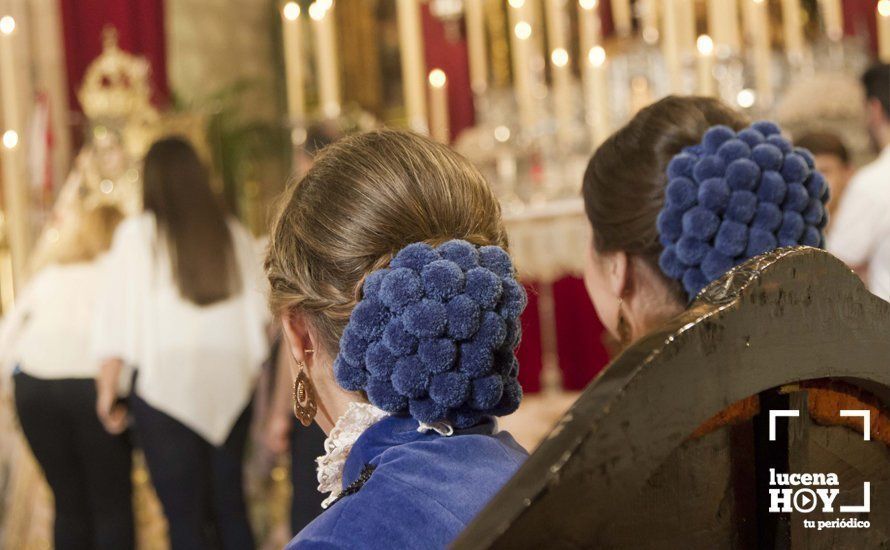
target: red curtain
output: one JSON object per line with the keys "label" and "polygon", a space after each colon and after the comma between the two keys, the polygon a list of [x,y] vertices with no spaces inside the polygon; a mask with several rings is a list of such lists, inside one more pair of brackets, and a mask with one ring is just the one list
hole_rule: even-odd
{"label": "red curtain", "polygon": [[72,111],[81,111],[75,92],[80,86],[86,68],[102,51],[102,31],[108,25],[117,29],[119,46],[124,50],[146,57],[150,63],[154,104],[162,106],[168,102],[170,93],[167,82],[163,0],[60,0],[69,92],[69,100]]}
{"label": "red curtain", "polygon": [[521,318],[522,336],[521,341],[516,353],[520,366],[518,379],[525,393],[535,393],[541,391],[541,374],[543,365],[541,331],[541,321],[538,306],[538,292],[534,284],[525,284],[528,297],[528,305]]}
{"label": "red curtain", "polygon": [[475,113],[470,83],[467,44],[463,26],[459,25],[450,34],[442,22],[430,13],[428,5],[424,4],[422,10],[424,49],[427,71],[438,68],[444,71],[448,80],[450,129],[452,140],[463,130],[474,125]]}
{"label": "red curtain", "polygon": [[609,360],[609,355],[603,342],[605,329],[598,318],[588,295],[582,279],[573,277],[566,277],[557,281],[553,285],[554,312],[556,328],[558,359],[563,379],[563,388],[569,391],[580,391],[602,370]]}
{"label": "red curtain", "polygon": [[866,36],[872,52],[877,52],[876,1],[850,0],[843,1],[844,31],[846,35],[862,35]]}

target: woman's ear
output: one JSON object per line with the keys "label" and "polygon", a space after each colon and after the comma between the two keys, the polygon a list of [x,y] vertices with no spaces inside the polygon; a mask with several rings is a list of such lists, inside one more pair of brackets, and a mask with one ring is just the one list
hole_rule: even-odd
{"label": "woman's ear", "polygon": [[606,272],[610,289],[614,296],[622,300],[631,289],[630,272],[630,263],[627,253],[623,251],[617,251],[609,254],[606,258],[607,266]]}
{"label": "woman's ear", "polygon": [[[307,350],[315,350],[315,343],[305,316],[295,311],[282,313],[281,318],[284,340],[282,343],[287,346],[291,356],[294,358],[295,362],[306,362],[312,354],[307,352]],[[296,367],[292,363],[292,368]]]}

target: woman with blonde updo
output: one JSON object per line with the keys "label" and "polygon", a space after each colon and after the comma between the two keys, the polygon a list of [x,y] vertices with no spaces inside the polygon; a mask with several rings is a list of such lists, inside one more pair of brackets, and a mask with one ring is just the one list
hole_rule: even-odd
{"label": "woman with blonde updo", "polygon": [[399,548],[444,546],[451,542],[527,456],[509,434],[497,431],[494,417],[514,412],[521,398],[514,351],[519,339],[518,317],[527,302],[505,249],[506,238],[497,201],[478,170],[448,148],[413,134],[381,130],[344,139],[326,149],[303,179],[289,193],[274,228],[266,264],[273,312],[280,316],[293,362],[295,414],[305,426],[314,421],[327,433],[326,454],[318,459],[319,490],[330,494],[324,503],[326,511],[296,536],[288,548],[334,547]]}

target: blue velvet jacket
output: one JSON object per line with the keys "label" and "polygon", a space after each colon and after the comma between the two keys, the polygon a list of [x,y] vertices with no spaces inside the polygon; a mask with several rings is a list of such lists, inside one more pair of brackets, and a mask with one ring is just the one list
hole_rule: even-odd
{"label": "blue velvet jacket", "polygon": [[454,436],[444,437],[434,432],[418,433],[418,421],[408,416],[390,416],[374,424],[359,437],[346,460],[343,476],[344,495],[298,534],[287,546],[288,550],[351,548],[442,548],[451,543],[477,513],[512,475],[528,455],[507,431],[494,434],[495,422],[490,419],[468,430],[456,430]]}

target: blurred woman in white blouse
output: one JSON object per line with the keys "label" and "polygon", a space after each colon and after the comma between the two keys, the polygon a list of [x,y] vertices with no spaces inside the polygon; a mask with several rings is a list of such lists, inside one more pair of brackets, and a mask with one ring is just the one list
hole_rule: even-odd
{"label": "blurred woman in white blouse", "polygon": [[39,269],[0,328],[0,364],[13,371],[15,403],[21,427],[54,495],[54,548],[125,549],[134,547],[134,531],[131,496],[131,446],[126,434],[108,434],[95,415],[96,388],[93,382],[99,368],[90,355],[90,340],[97,298],[101,295],[101,254],[109,248],[114,230],[123,215],[113,206],[99,207],[69,212],[57,227],[57,237],[42,254],[43,267]]}
{"label": "blurred woman in white blouse", "polygon": [[144,451],[149,472],[168,521],[172,549],[214,548],[248,549],[254,547],[242,489],[242,463],[250,418],[250,402],[259,368],[268,351],[265,329],[268,320],[260,259],[248,232],[234,219],[227,217],[210,188],[208,172],[191,146],[181,138],[169,138],[156,142],[147,153],[144,165],[144,213],[123,223],[116,233],[107,263],[106,286],[96,324],[94,352],[102,365],[98,385],[97,412],[110,433],[122,430],[126,422],[126,410],[118,399],[133,380],[129,403],[137,437]]}

